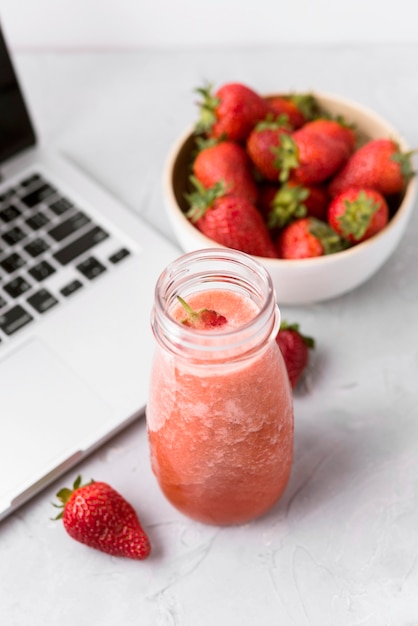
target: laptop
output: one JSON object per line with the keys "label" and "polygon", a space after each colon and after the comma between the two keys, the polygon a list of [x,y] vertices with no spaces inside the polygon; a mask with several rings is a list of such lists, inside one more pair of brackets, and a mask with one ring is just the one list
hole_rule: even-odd
{"label": "laptop", "polygon": [[45,149],[38,141],[0,28],[0,408],[0,520],[9,514],[123,428],[144,414],[154,342],[149,325],[156,280],[165,266],[180,254],[179,250],[70,163]]}

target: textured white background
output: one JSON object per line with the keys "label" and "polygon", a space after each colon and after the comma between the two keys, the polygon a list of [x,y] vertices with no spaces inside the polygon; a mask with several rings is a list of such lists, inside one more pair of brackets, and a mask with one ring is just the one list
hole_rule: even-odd
{"label": "textured white background", "polygon": [[[218,528],[195,523],[176,512],[163,498],[150,469],[145,424],[141,420],[0,524],[0,624],[6,626],[388,626],[418,626],[418,344],[418,214],[415,210],[408,230],[392,258],[370,281],[347,295],[322,304],[281,310],[285,319],[299,321],[303,330],[318,341],[305,380],[295,395],[295,461],[289,485],[282,500],[263,518],[238,528]],[[226,80],[238,79],[264,91],[314,88],[354,99],[376,110],[398,128],[412,146],[418,146],[418,44],[359,44],[266,47],[184,51],[80,52],[76,53],[20,52],[16,60],[41,135],[169,237],[173,237],[163,209],[160,172],[169,147],[196,115],[193,88],[207,78],[219,85]],[[112,483],[136,508],[155,548],[152,557],[142,564],[109,557],[71,541],[60,524],[49,520],[57,488],[71,483],[77,473]]]}
{"label": "textured white background", "polygon": [[277,45],[289,43],[309,43],[338,44],[372,42],[396,43],[401,42],[418,42],[418,3],[414,0],[399,0],[395,3],[384,0],[295,0],[291,1],[263,0],[166,0],[1,0],[0,14],[5,20],[12,44],[19,47],[88,48],[111,48],[115,49],[175,46],[180,47],[214,45]]}
{"label": "textured white background", "polygon": [[[215,626],[418,626],[418,346],[418,247],[418,215],[416,209],[408,230],[393,257],[365,286],[331,302],[300,308],[283,308],[283,317],[300,322],[302,329],[318,341],[306,377],[295,395],[295,461],[289,486],[282,500],[264,518],[237,528],[217,528],[197,524],[178,514],[163,498],[151,473],[144,420],[138,422],[76,468],[85,476],[110,482],[134,504],[153,543],[153,556],[145,563],[114,559],[69,540],[61,525],[49,520],[55,491],[74,479],[75,470],[0,524],[0,624],[6,626]],[[0,13],[17,54],[16,62],[41,136],[77,163],[168,237],[173,237],[162,206],[161,171],[168,148],[195,116],[193,88],[207,79],[218,85],[231,79],[245,82],[261,91],[314,89],[339,94],[371,107],[397,127],[411,146],[418,146],[418,39],[417,0],[393,3],[368,0],[335,1],[223,0],[42,0],[1,0]],[[215,52],[204,47],[219,43]]]}

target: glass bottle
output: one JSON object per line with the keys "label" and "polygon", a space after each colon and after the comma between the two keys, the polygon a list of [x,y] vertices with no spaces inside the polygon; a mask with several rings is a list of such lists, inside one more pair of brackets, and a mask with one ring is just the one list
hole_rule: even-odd
{"label": "glass bottle", "polygon": [[[293,409],[292,394],[283,358],[275,340],[280,324],[280,316],[271,279],[264,266],[248,255],[233,250],[207,249],[183,255],[167,267],[157,282],[152,317],[152,328],[156,341],[146,416],[152,468],[164,495],[182,513],[201,522],[223,525],[244,523],[263,514],[279,499],[288,481],[293,457]],[[185,312],[178,300],[178,295],[196,310],[206,308],[226,317],[227,323],[213,328],[197,329],[184,324]]]}

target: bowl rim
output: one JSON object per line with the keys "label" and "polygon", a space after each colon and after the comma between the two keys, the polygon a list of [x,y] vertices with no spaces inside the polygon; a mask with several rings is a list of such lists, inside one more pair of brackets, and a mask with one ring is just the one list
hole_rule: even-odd
{"label": "bowl rim", "polygon": [[[359,256],[372,245],[388,237],[398,226],[399,222],[406,219],[408,214],[412,212],[417,196],[417,176],[415,172],[413,177],[408,181],[403,199],[396,212],[383,229],[368,239],[342,251],[332,254],[300,259],[287,259],[252,256],[273,267],[290,267],[317,266],[326,265],[334,262],[338,259],[342,260],[351,256]],[[187,218],[177,203],[172,184],[172,173],[178,155],[182,146],[194,134],[194,126],[189,126],[177,139],[172,146],[166,158],[163,170],[163,189],[165,197],[169,200],[170,211],[172,215],[179,215],[184,225],[192,235],[202,241],[202,249],[208,247],[227,248],[208,237],[198,230]],[[338,106],[339,102],[345,107],[355,109],[364,116],[372,118],[375,122],[383,126],[388,130],[386,136],[392,138],[405,151],[411,150],[403,136],[396,130],[394,126],[378,113],[366,106],[349,99],[326,92],[312,90],[308,92],[321,101],[330,100]],[[268,94],[262,97],[268,97],[281,94]]]}

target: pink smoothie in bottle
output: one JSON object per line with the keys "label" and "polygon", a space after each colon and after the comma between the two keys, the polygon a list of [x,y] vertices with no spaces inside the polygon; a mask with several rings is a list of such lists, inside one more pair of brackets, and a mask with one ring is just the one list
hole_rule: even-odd
{"label": "pink smoothie in bottle", "polygon": [[[158,347],[155,353],[147,412],[147,419],[152,467],[161,488],[168,500],[183,513],[202,522],[220,524],[243,523],[264,513],[279,499],[289,479],[293,450],[293,413],[292,394],[282,356],[275,340],[275,332],[254,334],[253,329],[260,316],[260,308],[252,298],[241,291],[219,287],[189,293],[185,299],[195,311],[205,308],[214,310],[228,319],[225,325],[198,331],[180,328],[186,312],[180,304],[174,302],[167,313],[179,323],[179,332],[191,334],[199,343],[199,357],[185,346],[180,353],[176,348],[176,354]],[[240,341],[235,343],[230,339],[240,332]],[[216,338],[216,351],[211,347]]]}

